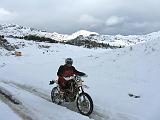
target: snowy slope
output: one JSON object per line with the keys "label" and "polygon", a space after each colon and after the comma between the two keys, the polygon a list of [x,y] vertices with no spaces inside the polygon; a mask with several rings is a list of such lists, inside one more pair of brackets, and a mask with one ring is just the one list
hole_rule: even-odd
{"label": "snowy slope", "polygon": [[[102,54],[94,55],[86,61],[90,61],[90,65],[87,64],[86,71],[90,71],[91,77],[90,75],[90,79],[94,81],[87,84],[93,87],[91,91],[97,103],[102,104],[99,106],[106,106],[106,108],[112,109],[124,113],[133,114],[141,120],[159,120],[160,118],[159,114],[160,106],[159,102],[160,100],[160,95],[158,94],[160,81],[159,83],[160,74],[159,76],[160,71],[159,66],[160,68],[160,45],[159,40],[147,42],[149,43],[139,44],[138,46],[130,47],[125,49],[106,52]],[[139,98],[129,97],[128,94],[132,94],[141,97]],[[95,71],[91,71],[91,68],[96,70],[96,76]],[[100,97],[102,99],[96,99]],[[78,64],[83,64],[82,62]],[[100,86],[101,87],[97,87],[97,85]]]}
{"label": "snowy slope", "polygon": [[64,34],[60,34],[55,32],[51,33],[44,31],[38,30],[33,28],[25,27],[17,25],[11,24],[3,24],[1,25],[0,26],[0,35],[8,36],[23,37],[29,35],[36,35],[42,37],[50,38],[54,40],[61,41],[66,40],[70,40],[75,38],[81,35],[85,36],[94,35],[98,35],[98,33],[86,31],[87,30],[81,30],[70,35]]}
{"label": "snowy slope", "polygon": [[[25,114],[29,114],[28,115],[31,119],[40,120],[74,120],[79,120],[81,119],[88,120],[90,119],[77,113],[71,111],[65,108],[52,103],[51,101],[48,101],[27,91],[23,90],[25,89],[21,89],[17,86],[12,85],[14,84],[10,84],[0,83],[1,87],[5,88],[5,89],[10,91],[14,97],[22,102],[21,108],[21,112],[25,112]],[[16,117],[15,119],[10,117],[8,117],[9,119],[16,120]],[[3,117],[4,115],[4,118],[6,114],[5,114],[1,116]],[[18,113],[21,114],[23,113]],[[24,117],[23,119],[25,119]]]}
{"label": "snowy slope", "polygon": [[160,38],[160,32],[157,32],[145,35],[132,35],[126,36],[118,35],[112,36],[114,35],[99,35],[98,33],[94,32],[87,31],[85,30],[81,30],[74,33],[70,35],[65,34],[61,34],[54,32],[52,33],[40,30],[35,29],[33,28],[25,27],[17,25],[11,24],[3,24],[1,25],[0,26],[0,35],[9,36],[19,37],[23,37],[29,35],[34,35],[42,37],[50,38],[57,41],[67,41],[75,39],[80,36],[82,36],[81,40],[89,40],[98,42],[102,43],[107,43],[114,46],[127,46],[134,45],[140,43],[145,42],[149,40]]}
{"label": "snowy slope", "polygon": [[2,120],[8,120],[12,118],[14,120],[20,120],[22,119],[18,117],[8,106],[1,101],[0,102],[1,110],[0,111],[0,115]]}
{"label": "snowy slope", "polygon": [[[40,116],[35,110],[34,115],[37,117],[43,116],[46,120],[51,115],[49,111],[51,110],[59,112],[64,112],[64,116],[62,115],[63,120],[67,115],[70,119],[73,116],[78,116],[77,119],[88,119],[83,117],[76,113],[67,111],[67,109],[62,108],[59,106],[53,107],[49,107],[50,105],[49,101],[44,102],[44,101],[50,99],[50,92],[53,86],[48,85],[49,80],[53,79],[57,79],[56,73],[59,66],[64,63],[64,59],[67,57],[72,57],[74,60],[74,65],[78,70],[83,71],[87,73],[89,77],[84,81],[90,88],[86,91],[92,96],[94,104],[94,112],[90,117],[97,120],[101,119],[104,120],[159,120],[160,118],[159,114],[160,106],[159,102],[160,100],[160,96],[157,92],[160,90],[159,86],[160,70],[160,44],[159,33],[154,33],[143,36],[143,40],[148,41],[137,45],[119,49],[114,50],[110,50],[98,49],[97,50],[67,45],[59,44],[41,43],[30,41],[21,40],[19,39],[7,38],[8,41],[13,44],[25,44],[25,47],[20,47],[20,51],[22,52],[23,57],[7,56],[1,56],[0,66],[0,85],[11,91],[25,103],[32,105],[31,100],[37,102],[35,106],[27,108],[32,111],[36,109],[36,105],[41,106],[39,110],[41,114]],[[37,94],[41,96],[32,96],[33,94],[26,92],[28,91],[32,92],[35,91],[39,91]],[[131,97],[127,94],[132,94],[141,97],[139,98],[134,98],[132,95]],[[49,49],[41,47],[43,45],[50,46]],[[45,107],[46,111],[42,111],[41,107]],[[18,89],[17,86],[22,86]],[[41,99],[42,97],[46,99],[45,100]],[[24,87],[24,90],[20,89]],[[55,106],[54,104],[51,106]],[[58,115],[59,113],[55,113]]]}

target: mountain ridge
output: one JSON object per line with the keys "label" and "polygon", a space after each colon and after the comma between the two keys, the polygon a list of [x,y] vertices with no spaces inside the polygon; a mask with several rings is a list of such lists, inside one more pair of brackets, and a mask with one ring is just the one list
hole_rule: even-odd
{"label": "mountain ridge", "polygon": [[35,28],[26,27],[18,25],[12,24],[4,24],[0,25],[0,35],[2,35],[12,37],[23,37],[31,35],[36,35],[34,36],[49,38],[58,41],[62,41],[66,42],[68,41],[75,40],[80,37],[82,41],[83,40],[94,41],[98,43],[102,43],[109,44],[115,46],[128,46],[133,45],[147,41],[153,39],[157,39],[157,37],[160,38],[160,31],[151,33],[144,35],[130,35],[126,36],[120,35],[100,35],[99,33],[87,31],[88,30],[81,30],[71,34],[70,35],[66,34],[60,34],[56,32],[53,32],[53,33],[42,30],[34,29]]}

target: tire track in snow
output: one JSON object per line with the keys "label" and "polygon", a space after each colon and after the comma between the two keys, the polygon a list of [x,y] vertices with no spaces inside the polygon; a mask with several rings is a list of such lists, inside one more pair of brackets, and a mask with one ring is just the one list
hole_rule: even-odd
{"label": "tire track in snow", "polygon": [[[50,94],[46,94],[49,92],[47,91],[45,91],[38,88],[32,87],[34,86],[24,85],[11,81],[0,81],[6,84],[11,86],[15,86],[21,89],[29,92],[48,101],[48,102],[52,102],[50,96]],[[99,108],[94,107],[93,113],[88,117],[95,120],[110,120],[109,117],[109,116],[103,114],[103,112],[99,112]],[[61,106],[65,107],[70,110],[76,112],[78,112],[76,105],[76,103],[74,102],[70,103],[65,103],[61,105]],[[100,111],[102,111],[101,109]]]}
{"label": "tire track in snow", "polygon": [[[95,105],[94,104],[94,109],[92,114],[88,117],[95,120],[137,120],[137,118],[127,114],[123,113],[112,113],[109,111],[105,111],[99,107]],[[48,94],[47,95],[48,91],[43,90],[32,86],[27,85],[23,85],[12,81],[1,81],[6,84],[14,87],[18,87],[20,89],[24,90],[37,96],[43,99],[44,99],[49,102],[52,102],[50,97],[50,93]],[[76,103],[74,102],[70,103],[65,103],[61,105],[61,106],[65,107],[70,110],[76,112],[78,112],[76,105]]]}
{"label": "tire track in snow", "polygon": [[[52,103],[43,98],[39,97],[32,93],[20,88],[15,85],[11,83],[4,83],[0,81],[0,86],[4,87],[5,89],[10,91],[11,95],[14,96],[21,101],[22,105],[26,108],[27,108],[31,117],[30,119],[26,119],[22,118],[25,120],[60,120],[60,119],[64,120],[68,119],[69,120],[88,120],[89,118],[85,116],[83,116],[75,112],[71,111],[66,108],[60,106]],[[27,113],[27,111],[24,111],[24,113]],[[20,110],[19,110],[20,112],[22,111]],[[34,117],[35,116],[37,117]]]}
{"label": "tire track in snow", "polygon": [[0,92],[1,90],[0,95],[0,100],[10,107],[16,114],[24,120],[37,120],[33,113],[29,112],[31,111],[25,107],[22,102],[17,99],[18,98],[13,97],[12,93],[11,93],[7,90],[4,88],[0,86]]}

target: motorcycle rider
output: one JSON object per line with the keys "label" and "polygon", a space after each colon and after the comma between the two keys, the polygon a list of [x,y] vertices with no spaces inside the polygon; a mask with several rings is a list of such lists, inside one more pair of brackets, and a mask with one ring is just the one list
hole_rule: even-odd
{"label": "motorcycle rider", "polygon": [[61,91],[63,91],[68,88],[70,87],[69,81],[65,80],[64,76],[65,77],[69,77],[75,75],[85,76],[86,74],[77,70],[76,70],[74,66],[72,66],[73,62],[72,58],[66,58],[65,60],[65,64],[60,66],[57,73],[58,79],[58,84],[60,85]]}

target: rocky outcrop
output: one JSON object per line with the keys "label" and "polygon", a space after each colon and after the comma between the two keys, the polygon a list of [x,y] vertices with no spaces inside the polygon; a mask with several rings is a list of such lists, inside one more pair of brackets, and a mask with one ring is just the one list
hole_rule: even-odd
{"label": "rocky outcrop", "polygon": [[9,51],[15,51],[13,50],[18,49],[18,46],[14,45],[12,45],[3,37],[5,36],[0,36],[0,47],[5,49]]}

